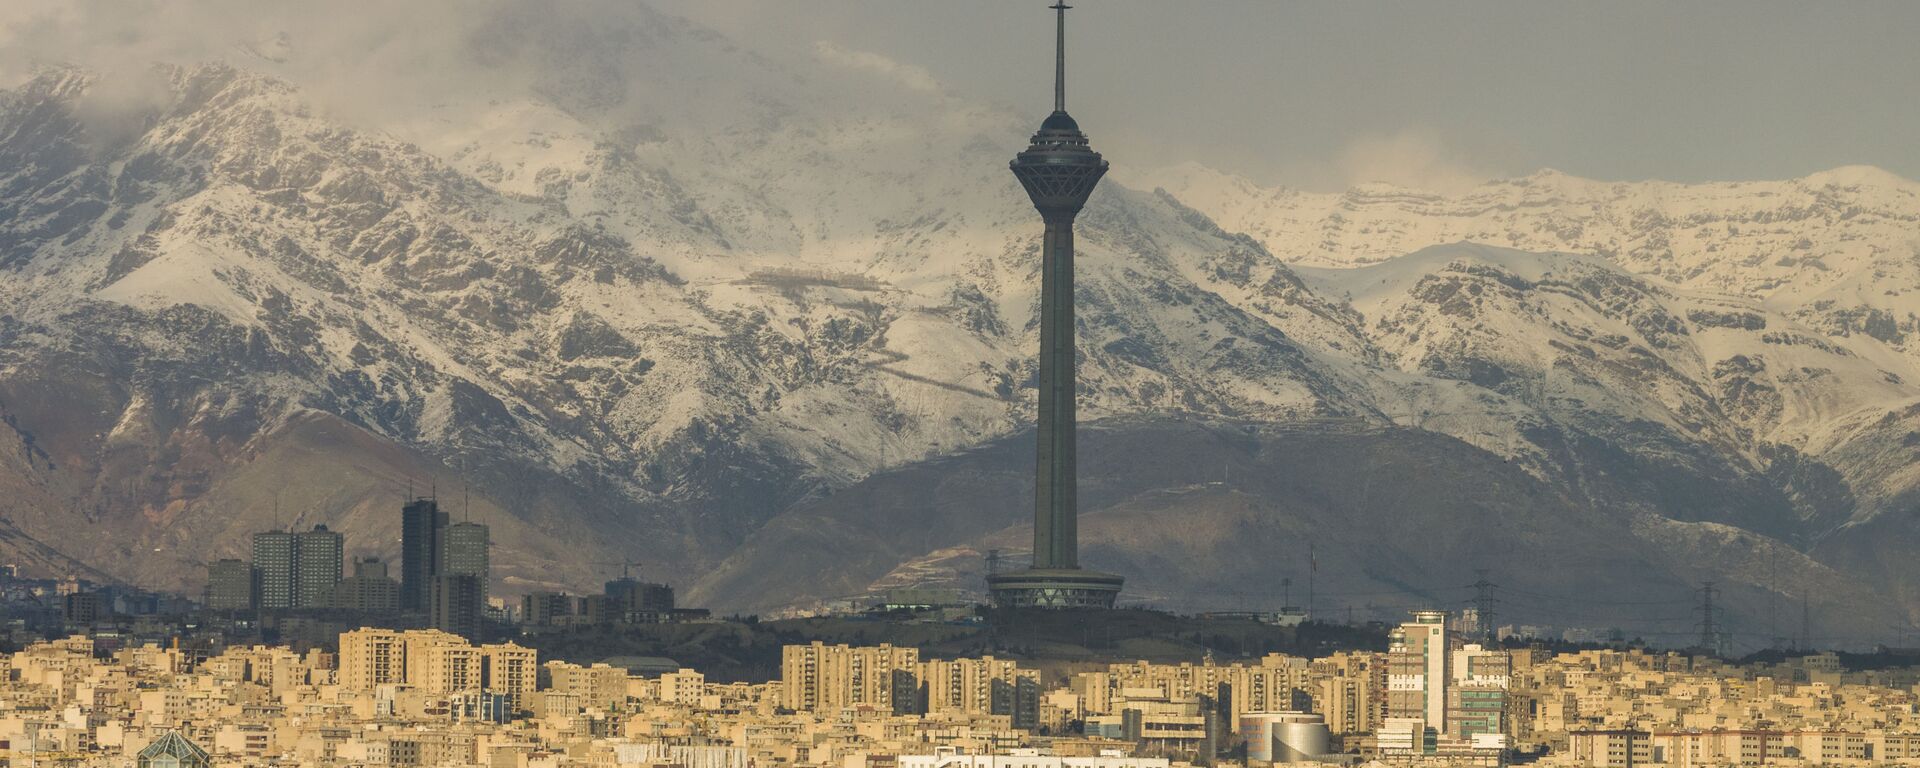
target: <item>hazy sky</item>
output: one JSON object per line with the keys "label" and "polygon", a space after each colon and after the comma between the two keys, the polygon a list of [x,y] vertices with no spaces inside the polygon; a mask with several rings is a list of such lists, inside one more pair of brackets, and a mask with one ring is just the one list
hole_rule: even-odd
{"label": "hazy sky", "polygon": [[[1306,2],[1278,0],[1080,0],[1070,23],[1070,106],[1102,151],[1121,167],[1149,168],[1195,161],[1267,182],[1327,190],[1375,180],[1445,189],[1491,176],[1524,174],[1545,167],[1601,179],[1731,180],[1793,177],[1846,164],[1869,164],[1920,179],[1920,0],[1813,3],[1760,0],[1731,2],[1495,0]],[[591,15],[633,14],[620,0],[0,0],[0,76],[17,80],[35,61],[60,60],[132,72],[159,60],[229,57],[246,45],[287,31],[310,76],[302,84],[336,108],[351,101],[375,111],[429,101],[448,83],[511,88],[472,66],[475,35],[485,42],[487,25],[565,16],[554,28],[595,30]],[[648,0],[654,7],[704,23],[756,50],[858,62],[928,75],[952,93],[1042,116],[1050,105],[1051,0]],[[101,89],[124,91],[103,104],[139,107],[143,80],[119,77]],[[559,40],[549,57],[565,61],[573,50]],[[634,77],[670,75],[670,64]]]}
{"label": "hazy sky", "polygon": [[[1372,178],[1444,186],[1465,178],[1526,173],[1544,166],[1601,179],[1724,180],[1791,177],[1846,164],[1874,164],[1914,179],[1920,172],[1920,2],[1446,2],[1284,2],[1280,0],[1081,0],[1070,14],[1070,107],[1102,149],[1117,160],[1163,164],[1192,159],[1269,182],[1324,188]],[[923,66],[951,89],[1042,113],[1049,106],[1050,19],[1043,0],[657,0],[656,5],[757,45],[825,40]]]}

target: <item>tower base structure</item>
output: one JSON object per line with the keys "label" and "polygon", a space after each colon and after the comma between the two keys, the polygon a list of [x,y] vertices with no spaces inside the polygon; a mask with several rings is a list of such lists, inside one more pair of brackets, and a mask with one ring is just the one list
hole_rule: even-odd
{"label": "tower base structure", "polygon": [[1122,587],[1123,576],[1073,568],[1063,569],[1030,569],[990,575],[987,579],[993,606],[997,608],[1089,609],[1111,609]]}

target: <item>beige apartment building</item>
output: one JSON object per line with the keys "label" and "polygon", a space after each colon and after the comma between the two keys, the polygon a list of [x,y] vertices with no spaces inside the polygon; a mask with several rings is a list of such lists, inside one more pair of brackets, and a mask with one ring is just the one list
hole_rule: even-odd
{"label": "beige apartment building", "polygon": [[482,686],[482,652],[459,636],[437,630],[404,632],[406,683],[422,691],[433,694],[461,693],[480,690]]}
{"label": "beige apartment building", "polygon": [[1166,700],[1175,701],[1204,696],[1213,701],[1225,700],[1232,723],[1249,712],[1287,711],[1306,707],[1311,700],[1310,669],[1306,659],[1271,653],[1255,664],[1216,664],[1209,660],[1203,663],[1159,664],[1144,662],[1109,665],[1107,671],[1075,674],[1072,686],[1082,697],[1082,706],[1089,715],[1120,714],[1117,701],[1127,698],[1126,691],[1134,691],[1132,698],[1143,698],[1141,691],[1152,690]]}
{"label": "beige apartment building", "polygon": [[1312,663],[1312,677],[1316,680],[1314,710],[1324,717],[1331,733],[1338,735],[1370,733],[1380,728],[1385,719],[1386,661],[1382,654],[1367,652],[1341,652]]}
{"label": "beige apartment building", "polygon": [[919,650],[885,644],[869,647],[832,646],[816,641],[808,645],[794,645],[783,648],[782,676],[784,705],[787,709],[806,712],[827,711],[850,707],[867,706],[897,713],[908,713],[916,710],[919,685],[916,678],[919,664]]}
{"label": "beige apartment building", "polygon": [[627,698],[628,676],[626,670],[601,663],[585,666],[555,660],[547,662],[544,666],[548,673],[549,691],[569,695],[578,696],[582,706],[604,709],[610,709]]}
{"label": "beige apartment building", "polygon": [[395,630],[364,628],[340,635],[339,684],[349,691],[370,691],[382,685],[405,685],[426,694],[437,696],[483,693],[503,695],[513,710],[525,709],[538,683],[537,652],[512,643],[473,646],[461,637],[437,630]]}
{"label": "beige apartment building", "polygon": [[509,642],[481,646],[482,662],[482,687],[485,691],[505,696],[511,711],[523,711],[537,689],[538,675],[537,652],[531,649]]}
{"label": "beige apartment building", "polygon": [[1014,661],[988,657],[926,661],[918,672],[925,689],[925,713],[930,714],[959,713],[1009,715],[1015,728],[1033,728],[1038,724],[1041,693],[1041,681],[1037,670],[1020,668]]}
{"label": "beige apartment building", "polygon": [[657,697],[661,702],[691,706],[700,704],[706,693],[706,682],[704,673],[691,669],[682,669],[675,672],[663,674],[659,679]]}
{"label": "beige apartment building", "polygon": [[340,636],[339,671],[339,684],[350,690],[371,690],[380,685],[401,683],[406,680],[406,656],[403,636],[400,631],[374,628],[363,628],[344,633]]}

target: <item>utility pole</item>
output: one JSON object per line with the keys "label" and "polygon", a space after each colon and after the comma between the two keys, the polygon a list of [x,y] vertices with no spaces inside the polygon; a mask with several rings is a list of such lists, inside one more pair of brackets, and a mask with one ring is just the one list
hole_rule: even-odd
{"label": "utility pole", "polygon": [[1314,586],[1317,569],[1317,558],[1315,554],[1314,543],[1310,539],[1309,544],[1309,568],[1308,595],[1306,609],[1306,620],[1312,620],[1314,608]]}
{"label": "utility pole", "polygon": [[1475,571],[1478,578],[1476,582],[1467,586],[1476,590],[1475,597],[1468,601],[1474,607],[1479,630],[1484,633],[1490,646],[1498,642],[1497,630],[1494,621],[1495,607],[1499,601],[1495,595],[1496,585],[1488,579],[1489,569],[1482,568]]}
{"label": "utility pole", "polygon": [[1802,596],[1801,639],[1799,651],[1810,652],[1814,650],[1811,632],[1809,600],[1807,590],[1803,584]]}
{"label": "utility pole", "polygon": [[1719,630],[1715,618],[1715,608],[1713,602],[1715,591],[1715,583],[1711,581],[1702,583],[1701,592],[1702,597],[1699,647],[1703,652],[1716,653],[1719,647]]}
{"label": "utility pole", "polygon": [[1777,589],[1778,577],[1778,554],[1776,550],[1770,554],[1770,570],[1767,584],[1768,634],[1770,648],[1778,649],[1783,643],[1778,630],[1777,617],[1777,610],[1779,593]]}

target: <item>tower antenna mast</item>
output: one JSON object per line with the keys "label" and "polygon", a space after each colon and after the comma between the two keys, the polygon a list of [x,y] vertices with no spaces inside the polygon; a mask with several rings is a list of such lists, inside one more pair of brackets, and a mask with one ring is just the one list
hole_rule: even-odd
{"label": "tower antenna mast", "polygon": [[1062,1],[1050,7],[1057,11],[1057,18],[1055,104],[1054,108],[1056,112],[1065,112],[1065,42],[1064,21],[1065,11],[1073,8]]}

